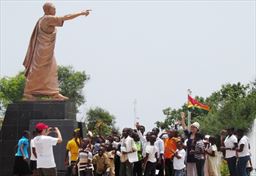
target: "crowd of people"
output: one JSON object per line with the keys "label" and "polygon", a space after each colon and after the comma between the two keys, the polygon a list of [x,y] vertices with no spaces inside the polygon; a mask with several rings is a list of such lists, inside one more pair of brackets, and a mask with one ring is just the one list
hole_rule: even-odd
{"label": "crowd of people", "polygon": [[[221,176],[220,172],[221,154],[226,161],[229,169],[230,176],[248,176],[250,171],[248,168],[248,162],[250,165],[250,146],[249,141],[243,130],[239,129],[235,131],[233,127],[226,129],[221,132],[221,138],[217,139],[213,136],[200,134],[200,125],[197,121],[187,127],[185,121],[185,113],[181,113],[181,125],[183,130],[172,129],[160,132],[159,128],[155,128],[145,133],[145,127],[137,122],[135,129],[129,128],[124,128],[121,135],[114,131],[108,137],[96,136],[89,131],[85,138],[81,138],[81,132],[79,128],[74,130],[73,138],[68,141],[66,145],[66,151],[58,151],[65,153],[65,164],[67,169],[66,176],[154,176]],[[29,175],[52,176],[57,175],[57,171],[53,153],[53,146],[62,142],[61,134],[58,128],[52,128],[43,123],[36,124],[36,132],[30,142],[31,156],[28,163],[29,155],[29,132],[25,131],[17,146],[17,152],[15,156],[14,170],[14,174],[19,175]],[[47,136],[51,132],[55,132],[57,137]],[[218,145],[218,139],[221,143]]]}

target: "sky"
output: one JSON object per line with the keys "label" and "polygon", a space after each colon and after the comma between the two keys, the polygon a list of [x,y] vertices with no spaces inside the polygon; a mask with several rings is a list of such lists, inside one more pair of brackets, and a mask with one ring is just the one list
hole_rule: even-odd
{"label": "sky", "polygon": [[[215,91],[219,90],[223,84],[240,82],[245,84],[256,79],[255,42],[255,8],[256,0],[234,1],[222,1],[218,0],[212,1],[190,1],[186,0],[176,1],[142,1],[99,1],[94,1],[52,1],[55,5],[59,16],[87,9],[92,9],[92,13],[87,17],[82,16],[70,21],[66,21],[63,27],[58,28],[55,56],[59,65],[73,66],[75,70],[84,71],[92,78],[87,82],[83,93],[86,98],[86,102],[80,109],[77,119],[84,117],[86,111],[91,108],[100,107],[108,111],[116,117],[116,125],[121,129],[125,127],[133,127],[135,117],[149,130],[155,126],[155,122],[165,119],[162,110],[167,107],[179,108],[187,101],[187,89],[192,89],[192,96],[208,97]],[[37,20],[43,15],[42,6],[45,1],[1,1],[1,33],[0,76],[13,76],[24,69],[22,65],[32,31]]]}

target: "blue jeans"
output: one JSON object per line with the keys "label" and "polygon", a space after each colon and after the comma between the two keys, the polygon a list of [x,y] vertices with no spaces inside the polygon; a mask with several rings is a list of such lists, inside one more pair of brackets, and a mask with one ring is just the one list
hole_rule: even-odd
{"label": "blue jeans", "polygon": [[245,156],[243,157],[239,157],[238,159],[237,166],[237,170],[238,176],[248,176],[246,170],[246,166],[250,158],[250,156]]}
{"label": "blue jeans", "polygon": [[175,170],[174,172],[174,176],[185,176],[185,174],[184,169],[180,170]]}
{"label": "blue jeans", "polygon": [[226,159],[228,166],[230,174],[230,176],[237,176],[236,169],[236,161],[237,159],[235,155],[234,157],[228,158],[226,158]]}

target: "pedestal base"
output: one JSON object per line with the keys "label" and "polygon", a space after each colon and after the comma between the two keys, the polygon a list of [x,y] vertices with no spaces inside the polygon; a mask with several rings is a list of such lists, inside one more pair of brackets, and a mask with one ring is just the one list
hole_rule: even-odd
{"label": "pedestal base", "polygon": [[39,122],[43,122],[47,124],[52,127],[58,127],[62,134],[63,140],[62,144],[58,145],[54,148],[54,152],[56,165],[59,172],[63,172],[65,169],[64,165],[65,149],[66,144],[69,139],[72,138],[73,131],[77,126],[75,108],[74,104],[68,101],[37,101],[33,102],[19,102],[8,105],[4,120],[0,134],[0,175],[5,176],[12,175],[14,158],[15,157],[16,149],[15,147],[18,141],[21,137],[24,130],[30,130],[31,134],[34,129],[35,124]]}

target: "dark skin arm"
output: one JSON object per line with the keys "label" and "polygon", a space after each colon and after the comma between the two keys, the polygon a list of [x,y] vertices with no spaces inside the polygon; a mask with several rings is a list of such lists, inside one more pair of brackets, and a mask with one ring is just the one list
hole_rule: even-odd
{"label": "dark skin arm", "polygon": [[35,147],[32,147],[32,152],[35,157],[36,159],[37,157],[37,155]]}
{"label": "dark skin arm", "polygon": [[238,152],[242,152],[244,148],[244,144],[241,144],[239,149],[238,147],[236,150]]}
{"label": "dark skin arm", "polygon": [[[146,153],[146,156],[143,160],[143,168],[145,168],[149,155],[150,154]],[[157,157],[157,156],[156,155],[156,157]]]}
{"label": "dark skin arm", "polygon": [[233,148],[221,147],[222,150],[237,150],[235,149],[239,146],[238,145],[237,143],[234,143],[234,147]]}
{"label": "dark skin arm", "polygon": [[69,150],[66,150],[64,163],[66,164],[64,165],[68,165],[68,156]]}
{"label": "dark skin arm", "polygon": [[214,157],[215,155],[215,151],[209,152],[206,150],[205,149],[205,153],[209,155]]}
{"label": "dark skin arm", "polygon": [[[163,160],[163,154],[160,154],[160,156],[158,160],[158,164],[162,164]],[[157,159],[157,154],[156,157]]]}
{"label": "dark skin arm", "polygon": [[176,152],[174,153],[174,157],[175,157],[179,159],[181,159],[181,158],[178,154],[178,152]]}
{"label": "dark skin arm", "polygon": [[20,149],[24,160],[25,158],[26,160],[26,157],[24,151],[24,146],[25,145],[21,144]]}

